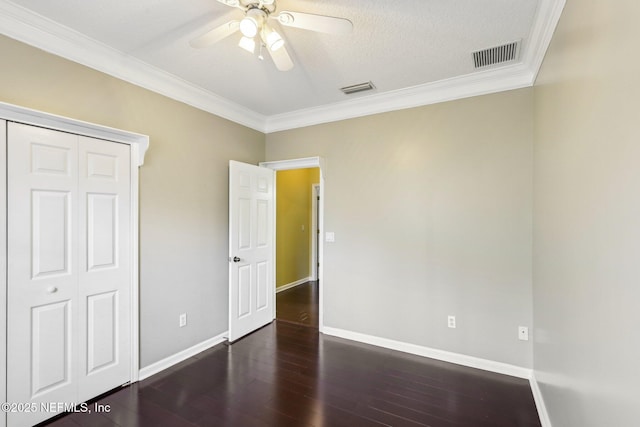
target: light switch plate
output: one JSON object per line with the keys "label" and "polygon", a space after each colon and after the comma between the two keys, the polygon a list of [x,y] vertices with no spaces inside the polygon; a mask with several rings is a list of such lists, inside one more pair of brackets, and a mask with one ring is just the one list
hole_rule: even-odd
{"label": "light switch plate", "polygon": [[449,328],[456,328],[456,317],[453,315],[449,315],[447,318],[447,324]]}
{"label": "light switch plate", "polygon": [[326,232],[325,235],[325,241],[328,242],[335,242],[335,233],[333,232]]}

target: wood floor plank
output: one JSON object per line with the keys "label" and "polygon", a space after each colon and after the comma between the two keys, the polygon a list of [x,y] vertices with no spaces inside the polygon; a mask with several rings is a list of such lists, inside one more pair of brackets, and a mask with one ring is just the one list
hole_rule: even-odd
{"label": "wood floor plank", "polygon": [[301,324],[318,328],[318,302],[319,298],[318,291],[318,281],[310,281],[276,294],[276,318],[284,322],[289,322],[297,324]]}
{"label": "wood floor plank", "polygon": [[63,427],[86,426],[109,426],[132,427],[160,426],[319,427],[397,426],[466,427],[541,427],[528,381],[323,335],[316,328],[286,321],[277,321],[232,344],[222,343],[143,381],[101,397],[96,402],[111,407],[110,412],[98,414],[70,414],[52,421],[50,425]]}

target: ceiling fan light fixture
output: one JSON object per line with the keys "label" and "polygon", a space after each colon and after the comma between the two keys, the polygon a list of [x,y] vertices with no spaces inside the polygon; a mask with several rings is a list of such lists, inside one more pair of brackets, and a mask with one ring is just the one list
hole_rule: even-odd
{"label": "ceiling fan light fixture", "polygon": [[264,26],[262,30],[262,34],[261,35],[263,40],[269,49],[270,51],[274,52],[283,47],[284,45],[284,41],[282,37],[276,31],[269,27]]}
{"label": "ceiling fan light fixture", "polygon": [[252,38],[256,36],[260,30],[264,23],[266,16],[265,12],[263,10],[256,8],[252,8],[247,11],[245,17],[241,20],[239,25],[241,33],[246,37]]}
{"label": "ceiling fan light fixture", "polygon": [[[280,71],[290,71],[294,66],[283,37],[274,30],[268,22],[269,19],[277,20],[281,26],[337,35],[351,33],[353,29],[353,24],[349,19],[301,12],[291,12],[283,11],[276,15],[276,0],[216,0],[221,4],[237,7],[244,13],[244,17],[220,25],[189,41],[190,45],[195,48],[203,48],[214,44],[238,32],[243,34],[237,45],[250,53],[256,53],[256,43],[260,44],[257,56],[260,60],[264,59],[263,51],[267,50],[276,68]],[[273,24],[278,28],[278,24]]]}
{"label": "ceiling fan light fixture", "polygon": [[255,40],[252,38],[246,37],[242,37],[239,42],[238,46],[247,51],[251,53],[255,53]]}
{"label": "ceiling fan light fixture", "polygon": [[244,37],[251,38],[255,37],[258,31],[258,24],[254,18],[247,16],[240,21],[240,30]]}

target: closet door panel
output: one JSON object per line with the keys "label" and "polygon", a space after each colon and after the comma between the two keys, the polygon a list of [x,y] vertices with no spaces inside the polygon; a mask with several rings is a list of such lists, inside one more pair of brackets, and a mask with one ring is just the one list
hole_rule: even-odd
{"label": "closet door panel", "polygon": [[81,358],[79,386],[79,400],[84,400],[128,382],[131,377],[130,291],[131,281],[131,235],[131,213],[130,150],[128,145],[110,143],[80,136],[79,147],[80,246],[81,255],[79,279],[80,317],[80,347],[84,353]]}
{"label": "closet door panel", "polygon": [[118,194],[87,194],[87,251],[88,260],[87,271],[93,271],[106,268],[117,268],[118,254]]}
{"label": "closet door panel", "polygon": [[53,191],[32,189],[31,196],[31,222],[32,278],[39,278],[70,274],[71,250],[70,234],[71,230],[71,212],[72,196],[70,191]]}
{"label": "closet door panel", "polygon": [[70,334],[71,330],[70,317],[71,301],[62,301],[31,308],[31,346],[33,354],[31,362],[32,366],[31,388],[33,396],[39,396],[59,386],[68,384],[71,380]]}
{"label": "closet door panel", "polygon": [[[78,312],[78,234],[77,148],[78,136],[9,122],[8,127],[8,226],[8,314],[7,401],[24,403],[77,402],[78,329]],[[56,414],[39,409],[26,413],[8,413],[9,425],[31,425]]]}

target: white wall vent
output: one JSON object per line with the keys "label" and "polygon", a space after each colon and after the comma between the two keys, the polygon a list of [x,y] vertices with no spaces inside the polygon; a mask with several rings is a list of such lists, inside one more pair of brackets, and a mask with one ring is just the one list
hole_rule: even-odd
{"label": "white wall vent", "polygon": [[520,41],[516,41],[510,43],[474,52],[473,53],[473,57],[475,68],[481,68],[493,65],[501,64],[509,62],[515,62],[518,58],[520,46]]}

